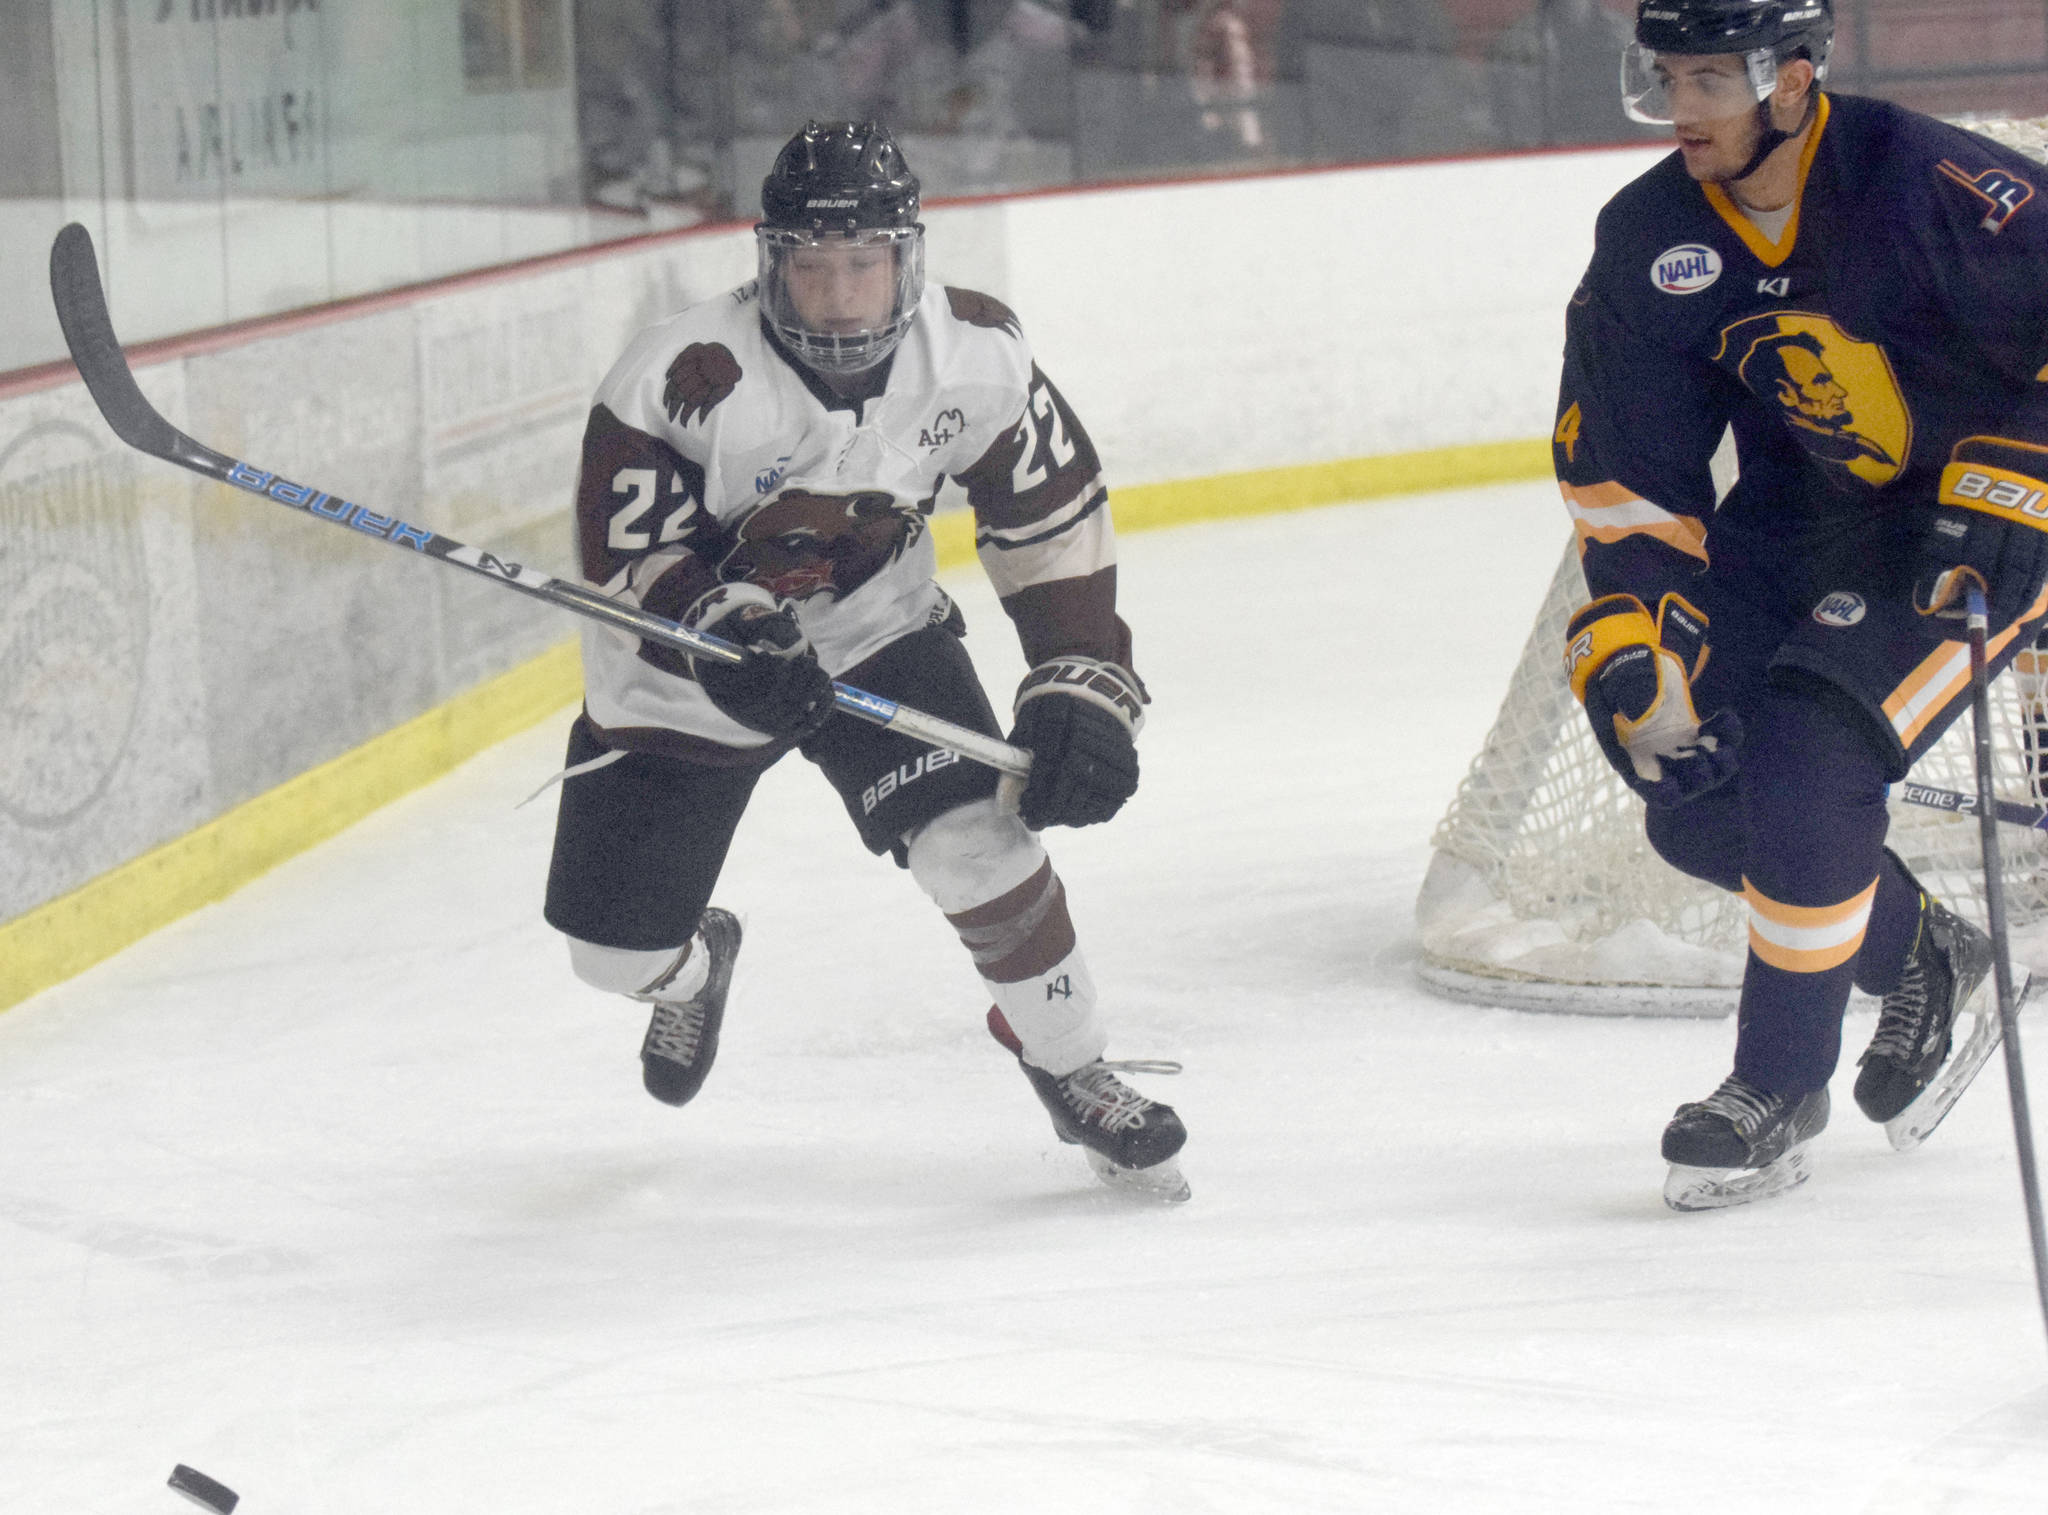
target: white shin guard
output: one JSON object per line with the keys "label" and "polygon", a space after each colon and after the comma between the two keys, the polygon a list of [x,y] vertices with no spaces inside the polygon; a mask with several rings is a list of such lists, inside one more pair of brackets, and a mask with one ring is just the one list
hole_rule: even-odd
{"label": "white shin guard", "polygon": [[1021,1045],[1027,1062],[1057,1076],[1063,1076],[1103,1056],[1108,1036],[1099,1014],[1095,986],[1078,946],[1046,973],[1012,983],[984,982]]}
{"label": "white shin guard", "polygon": [[1043,846],[1013,811],[1004,811],[993,798],[958,806],[937,816],[908,839],[908,867],[919,886],[947,915],[957,914],[997,898],[1029,879],[1047,861]]}
{"label": "white shin guard", "polygon": [[[1022,947],[1055,908],[1061,934],[1068,933],[1064,901],[1038,838],[994,798],[956,807],[929,822],[908,840],[909,869],[922,890],[950,917],[962,916],[1019,891],[1042,871],[1047,875],[1043,897],[1020,898],[1018,913],[1010,919],[971,928],[954,921],[970,951],[983,961],[1004,958]],[[1072,945],[1048,969],[1014,981],[982,980],[1034,1066],[1063,1076],[1100,1056],[1108,1038],[1098,1015],[1095,987],[1078,947]]]}

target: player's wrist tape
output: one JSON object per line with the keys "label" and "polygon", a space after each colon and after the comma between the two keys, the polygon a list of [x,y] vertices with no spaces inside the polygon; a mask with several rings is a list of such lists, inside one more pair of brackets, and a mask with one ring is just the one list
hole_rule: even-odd
{"label": "player's wrist tape", "polygon": [[1033,667],[1020,684],[1013,705],[1013,716],[1020,715],[1028,701],[1055,692],[1079,698],[1116,714],[1134,738],[1142,730],[1146,697],[1136,677],[1115,663],[1081,656],[1054,657]]}
{"label": "player's wrist tape", "polygon": [[2048,482],[2039,475],[2048,471],[2048,449],[1995,437],[1973,436],[1958,441],[1941,476],[1936,503],[1942,506],[1979,512],[2048,532]]}
{"label": "player's wrist tape", "polygon": [[1675,657],[1689,682],[1706,663],[1708,619],[1680,595],[1669,592],[1662,597],[1654,620],[1636,595],[1623,593],[1596,598],[1573,615],[1566,632],[1565,668],[1575,697],[1583,704],[1587,684],[1613,655],[1629,647],[1644,646],[1669,652]]}

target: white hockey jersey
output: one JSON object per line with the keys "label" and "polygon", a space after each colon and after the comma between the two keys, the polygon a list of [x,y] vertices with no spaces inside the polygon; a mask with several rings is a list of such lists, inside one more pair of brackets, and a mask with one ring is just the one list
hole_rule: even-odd
{"label": "white hockey jersey", "polygon": [[[978,555],[1016,625],[1029,661],[1070,652],[1130,664],[1129,633],[1115,614],[1114,538],[1097,454],[1071,409],[1035,365],[1014,315],[997,300],[967,290],[928,289],[875,397],[843,400],[768,337],[751,282],[640,332],[601,385],[586,429],[577,497],[578,552],[585,580],[612,596],[675,619],[717,582],[751,582],[791,601],[827,672],[839,676],[899,637],[949,616],[926,523],[939,505],[962,499],[975,511]],[[669,752],[711,762],[752,762],[768,757],[769,739],[724,717],[685,674],[679,654],[604,626],[584,629],[586,711],[607,745]]]}

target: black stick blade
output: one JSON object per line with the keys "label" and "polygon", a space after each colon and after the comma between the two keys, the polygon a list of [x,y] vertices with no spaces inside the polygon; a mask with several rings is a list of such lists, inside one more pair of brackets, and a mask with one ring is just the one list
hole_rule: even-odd
{"label": "black stick blade", "polygon": [[53,243],[50,262],[52,295],[60,324],[73,359],[88,389],[111,428],[128,445],[160,458],[174,459],[186,438],[161,416],[140,391],[114,332],[90,235],[83,225],[72,223],[60,229]]}

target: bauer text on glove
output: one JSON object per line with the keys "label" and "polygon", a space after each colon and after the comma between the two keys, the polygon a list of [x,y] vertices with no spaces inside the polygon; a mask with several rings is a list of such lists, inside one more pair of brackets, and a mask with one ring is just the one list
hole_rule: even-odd
{"label": "bauer text on glove", "polygon": [[1954,618],[1963,615],[1964,588],[1973,579],[1985,593],[1989,620],[1996,629],[2023,617],[2039,597],[2048,572],[2048,481],[2035,475],[2048,475],[2048,450],[1992,437],[1976,436],[1957,442],[1942,476],[1936,509],[1930,514],[1920,539],[1913,594],[1915,607],[1925,614]]}
{"label": "bauer text on glove", "polygon": [[691,670],[713,704],[733,721],[776,738],[799,741],[823,723],[833,710],[833,683],[820,664],[790,605],[755,585],[733,584],[715,587],[693,603],[683,618],[683,625],[735,644],[745,654],[743,661],[731,665],[706,657],[690,657]]}
{"label": "bauer text on glove", "polygon": [[1677,805],[1720,784],[1735,773],[1742,733],[1738,716],[1726,709],[1702,721],[1692,705],[1691,682],[1706,662],[1706,618],[1677,594],[1664,595],[1655,621],[1635,595],[1620,594],[1595,600],[1576,613],[1568,626],[1566,663],[1573,690],[1584,706],[1604,755],[1625,781],[1652,804]]}
{"label": "bauer text on glove", "polygon": [[1018,802],[1018,814],[1032,830],[1054,825],[1082,826],[1109,820],[1138,787],[1138,762],[1134,739],[1143,722],[1143,705],[1148,698],[1135,676],[1115,663],[1086,657],[1054,657],[1034,667],[1020,685],[1014,706],[1015,723],[1008,740],[1032,752],[1031,770]]}

